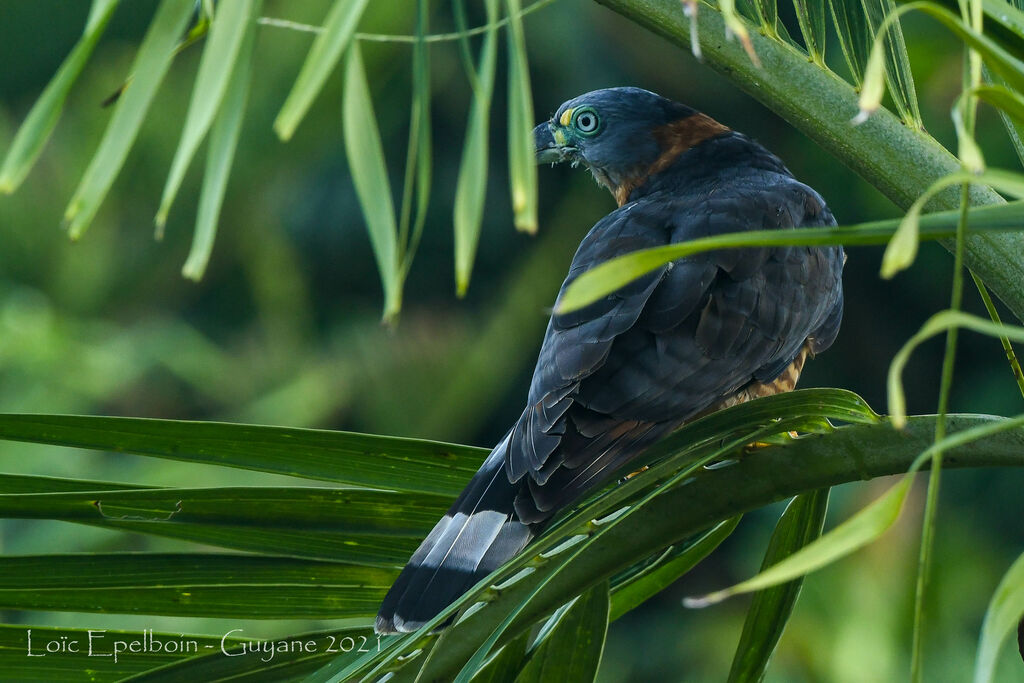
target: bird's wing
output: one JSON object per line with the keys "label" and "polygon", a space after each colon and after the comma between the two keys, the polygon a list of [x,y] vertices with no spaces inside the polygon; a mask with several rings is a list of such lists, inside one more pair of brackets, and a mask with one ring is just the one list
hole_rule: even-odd
{"label": "bird's wing", "polygon": [[[776,247],[723,250],[682,259],[579,311],[551,318],[532,382],[528,406],[512,431],[506,457],[507,474],[513,482],[530,475],[515,506],[523,521],[542,521],[645,447],[685,420],[754,381],[769,382],[786,369],[810,337],[819,340],[815,350],[823,350],[835,336],[841,304],[842,251],[837,248]],[[754,172],[741,182],[707,188],[699,194],[681,197],[653,196],[618,209],[596,225],[580,246],[563,289],[580,273],[628,251],[728,232],[835,224],[818,193],[786,175]]]}

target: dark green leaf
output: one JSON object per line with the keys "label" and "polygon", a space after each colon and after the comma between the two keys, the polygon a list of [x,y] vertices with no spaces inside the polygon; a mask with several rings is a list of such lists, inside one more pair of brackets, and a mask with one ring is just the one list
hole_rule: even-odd
{"label": "dark green leaf", "polygon": [[316,669],[326,661],[344,652],[377,649],[379,638],[364,626],[299,634],[238,645],[232,639],[222,648],[218,638],[214,651],[200,651],[201,656],[175,662],[145,672],[128,680],[134,683],[176,683],[180,681],[200,681],[207,683],[234,681],[277,683],[286,680],[297,680]]}
{"label": "dark green leaf", "polygon": [[855,85],[859,87],[863,80],[864,72],[871,46],[871,34],[865,15],[863,6],[859,0],[829,0],[833,20],[842,51]]}
{"label": "dark green leaf", "polygon": [[609,589],[607,581],[596,585],[578,597],[534,650],[516,680],[525,683],[536,681],[544,683],[552,683],[568,681],[585,683],[596,678],[606,638],[609,619]]}
{"label": "dark green leaf", "polygon": [[666,588],[688,572],[718,547],[734,531],[741,517],[735,517],[717,525],[690,544],[682,544],[678,550],[668,552],[656,562],[639,573],[614,586],[611,598],[610,621],[616,620]]}
{"label": "dark green leaf", "polygon": [[[129,676],[212,651],[219,653],[222,638],[191,634],[105,629],[91,629],[91,642],[94,654],[89,656],[90,630],[16,625],[0,625],[0,671],[5,681],[44,681],[87,680],[97,682],[120,681]],[[230,647],[243,639],[229,637],[223,642]],[[55,646],[52,652],[45,651],[47,643],[64,644],[64,649]],[[116,660],[113,655],[115,646],[119,650]]]}
{"label": "dark green leaf", "polygon": [[826,34],[825,29],[826,23],[825,0],[794,0],[798,22],[808,53],[812,60],[824,68],[825,64],[824,60],[826,44]]}
{"label": "dark green leaf", "polygon": [[0,557],[0,608],[45,611],[70,611],[264,619],[314,618],[327,619],[365,619],[368,624],[397,573],[392,570],[269,556],[202,554],[120,553]]}
{"label": "dark green leaf", "polygon": [[489,450],[437,442],[331,431],[219,423],[110,417],[0,414],[0,439],[33,442],[153,456],[190,462],[229,466],[334,482],[406,491],[457,495],[476,471]]}
{"label": "dark green leaf", "polygon": [[[763,680],[770,659],[799,597],[803,579],[801,578],[756,593],[749,608],[728,679],[730,683],[756,683]],[[769,542],[762,565],[762,571],[795,552],[821,535],[828,503],[829,489],[820,490],[795,497],[783,513]]]}

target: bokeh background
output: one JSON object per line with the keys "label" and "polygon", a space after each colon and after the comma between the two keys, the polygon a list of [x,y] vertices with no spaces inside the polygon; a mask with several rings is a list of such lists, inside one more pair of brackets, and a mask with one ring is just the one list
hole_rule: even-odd
{"label": "bokeh background", "polygon": [[[433,197],[424,237],[408,280],[401,319],[393,330],[380,325],[382,297],[374,260],[344,159],[338,78],[334,78],[290,143],[280,143],[270,128],[311,42],[309,34],[265,26],[259,31],[254,84],[210,270],[198,285],[179,276],[190,242],[200,175],[194,167],[173,210],[163,242],[153,240],[153,218],[187,107],[200,50],[190,48],[175,62],[125,167],[94,224],[77,244],[61,232],[61,214],[111,115],[99,104],[122,84],[156,2],[125,2],[70,97],[61,123],[32,175],[14,196],[0,196],[0,411],[104,414],[240,421],[343,429],[490,445],[520,410],[550,306],[579,239],[614,203],[584,171],[540,168],[540,233],[534,238],[513,231],[508,195],[502,54],[495,94],[488,207],[470,292],[462,301],[453,296],[452,200],[470,92],[454,42],[431,46],[435,156]],[[588,0],[559,0],[526,19],[536,114],[546,119],[563,100],[600,86],[639,85],[684,102],[761,141],[825,196],[842,225],[898,215],[897,207],[779,118],[686,53]],[[888,681],[906,677],[921,501],[920,490],[897,527],[869,549],[811,576],[767,676],[770,681]],[[968,680],[983,611],[999,577],[1024,547],[1022,471],[958,471],[945,474],[927,638],[927,680]],[[725,680],[748,602],[741,598],[697,613],[682,608],[681,597],[731,583],[756,571],[778,507],[751,514],[717,553],[663,594],[611,626],[600,680]],[[924,245],[915,267],[890,282],[877,278],[881,249],[851,248],[846,272],[847,314],[837,344],[807,368],[801,386],[838,386],[856,391],[884,413],[884,376],[893,354],[927,317],[948,303],[952,258],[936,245]],[[0,0],[0,150],[7,150],[12,134],[81,31],[89,3],[60,0]],[[68,449],[0,443],[2,471],[165,485],[208,486],[282,481],[270,476]],[[929,23],[910,19],[905,25],[927,129],[948,145],[954,138],[948,112],[960,84],[960,47]],[[1016,414],[1022,403],[996,340],[962,334],[951,407],[954,411]],[[408,45],[366,42],[363,48],[395,188],[401,182],[410,88]],[[185,544],[52,522],[6,521],[0,527],[2,553],[185,549]],[[248,636],[270,637],[330,625],[322,622],[250,622],[46,613],[3,613],[4,623],[208,632],[244,627]],[[910,411],[934,412],[943,345],[935,340],[918,350],[905,375]],[[407,2],[373,2],[362,30],[409,34],[413,15]],[[1018,164],[996,116],[983,110],[978,132],[992,166]],[[833,524],[878,495],[889,482],[877,481],[837,488],[829,518]],[[318,24],[329,3],[266,1],[264,15]],[[1024,666],[1008,646],[998,673],[1006,680],[1024,681]],[[453,30],[448,3],[435,3],[432,31]],[[470,2],[471,24],[483,23],[482,9]],[[971,288],[966,307],[984,314]]]}

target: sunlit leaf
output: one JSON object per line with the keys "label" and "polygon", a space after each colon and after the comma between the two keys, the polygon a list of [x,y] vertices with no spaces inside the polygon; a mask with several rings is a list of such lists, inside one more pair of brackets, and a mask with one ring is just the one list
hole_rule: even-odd
{"label": "sunlit leaf", "polygon": [[[796,603],[802,586],[802,577],[792,581],[763,590],[755,594],[747,614],[728,678],[730,683],[757,683],[763,679],[769,662]],[[762,565],[761,571],[784,559],[820,536],[827,508],[829,493],[828,488],[795,497],[783,513],[769,542]]]}
{"label": "sunlit leaf", "polygon": [[[424,37],[428,28],[429,12],[428,0],[417,0],[417,11],[416,34],[418,39],[413,48],[412,79],[412,99],[410,115],[410,126],[399,229],[398,246],[401,253],[400,261],[401,279],[404,283],[420,241],[426,218],[431,189],[433,147],[432,143],[429,53]],[[415,216],[411,215],[414,201],[416,206]]]}
{"label": "sunlit leaf", "polygon": [[156,220],[159,236],[162,232],[168,214],[191,160],[214,120],[227,93],[230,80],[245,37],[254,22],[259,9],[255,0],[234,0],[222,5],[212,23],[200,63],[182,133],[164,189]]}
{"label": "sunlit leaf", "polygon": [[476,70],[476,79],[457,182],[453,218],[455,241],[455,265],[456,291],[459,296],[464,296],[467,291],[483,220],[487,186],[489,121],[495,74],[497,30],[495,26],[498,12],[498,0],[486,0],[488,22],[492,27],[485,36],[481,49],[479,65]]}
{"label": "sunlit leaf", "polygon": [[350,42],[369,0],[335,0],[324,22],[323,31],[316,36],[294,85],[274,123],[274,129],[283,140],[290,139],[298,125],[319,93]]}
{"label": "sunlit leaf", "polygon": [[509,18],[508,35],[508,122],[509,170],[514,220],[517,229],[534,234],[537,229],[537,168],[532,134],[534,119],[528,61],[521,17],[520,0],[506,0]]}
{"label": "sunlit leaf", "polygon": [[170,65],[178,39],[193,9],[192,0],[162,0],[139,49],[132,71],[134,75],[131,83],[120,98],[100,144],[65,211],[64,217],[71,238],[77,240],[92,221],[121,168],[136,137],[154,96]]}
{"label": "sunlit leaf", "polygon": [[[916,257],[920,235],[921,214],[927,204],[940,192],[950,186],[966,183],[984,184],[1017,198],[1024,197],[1024,174],[994,169],[990,169],[981,173],[960,172],[941,178],[934,183],[914,202],[901,220],[883,256],[881,274],[882,278],[890,278],[911,265]],[[968,226],[973,230],[976,228],[973,219],[969,218]]]}
{"label": "sunlit leaf", "polygon": [[83,34],[32,108],[16,135],[0,169],[0,193],[11,193],[18,187],[35,162],[58,121],[68,93],[87,62],[118,4],[118,0],[93,0]]}
{"label": "sunlit leaf", "polygon": [[189,462],[242,468],[313,479],[396,490],[458,495],[490,450],[430,441],[332,431],[207,422],[80,416],[0,414],[0,439],[34,442],[153,456]]}
{"label": "sunlit leaf", "polygon": [[384,319],[389,320],[397,316],[401,307],[401,277],[398,259],[397,228],[392,194],[382,144],[359,45],[356,41],[349,49],[346,60],[343,105],[343,121],[346,155],[370,238],[385,293]]}
{"label": "sunlit leaf", "polygon": [[609,588],[606,582],[597,585],[578,597],[531,654],[529,659],[516,680],[525,683],[536,681],[569,681],[585,683],[596,678],[607,633],[609,618]]}
{"label": "sunlit leaf", "polygon": [[529,632],[525,632],[504,646],[472,678],[472,683],[514,683],[526,658],[526,649],[531,639]]}
{"label": "sunlit leaf", "polygon": [[[809,228],[728,233],[650,249],[640,250],[611,259],[584,273],[574,280],[556,304],[556,311],[563,313],[581,308],[617,290],[632,281],[674,260],[713,249],[752,246],[806,245],[810,246],[883,244],[891,239],[903,219],[891,219],[837,228]],[[1024,229],[1024,203],[1017,202],[970,209],[970,232],[1019,230]],[[932,213],[919,218],[919,239],[936,239],[955,236],[959,210]]]}
{"label": "sunlit leaf", "polygon": [[969,329],[976,332],[998,338],[1005,338],[1024,343],[1024,327],[997,324],[985,319],[958,311],[948,310],[933,315],[914,336],[909,339],[894,357],[889,369],[887,380],[888,402],[891,420],[896,428],[902,428],[907,421],[905,398],[902,382],[902,373],[912,353],[921,343],[934,336],[955,327]]}
{"label": "sunlit leaf", "polygon": [[255,43],[256,25],[252,16],[258,13],[262,5],[262,0],[254,0],[246,34],[239,50],[221,106],[213,122],[209,143],[192,244],[182,271],[184,277],[196,281],[203,277],[212,252],[220,212],[243,121],[252,73],[253,48]]}

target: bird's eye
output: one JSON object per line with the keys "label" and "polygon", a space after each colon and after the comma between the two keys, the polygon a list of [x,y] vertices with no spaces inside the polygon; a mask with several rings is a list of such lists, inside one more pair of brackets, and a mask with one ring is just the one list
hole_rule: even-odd
{"label": "bird's eye", "polygon": [[575,118],[574,124],[577,130],[585,134],[592,134],[596,132],[599,126],[599,120],[597,114],[591,110],[583,110],[578,112]]}

